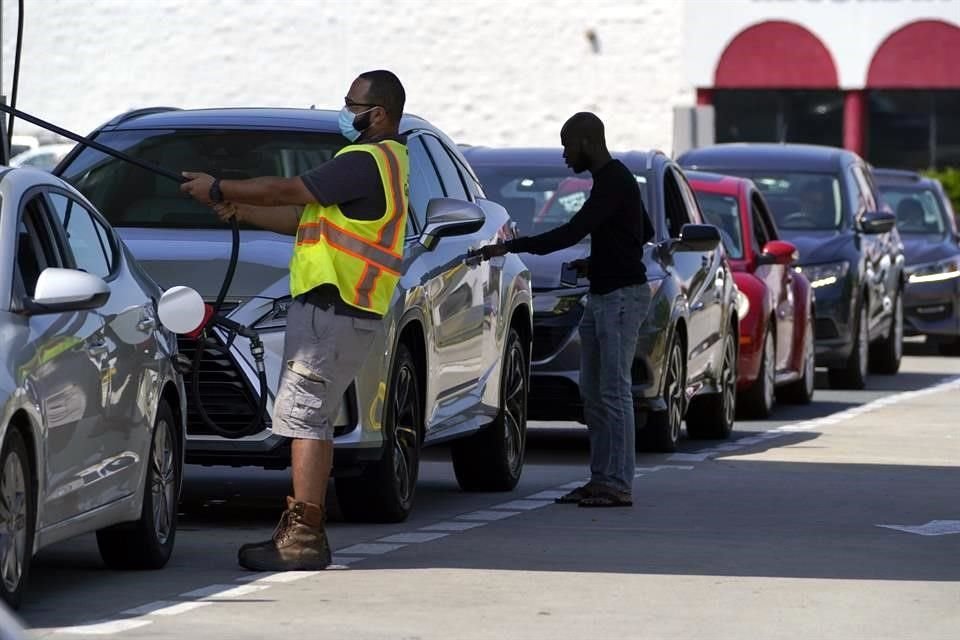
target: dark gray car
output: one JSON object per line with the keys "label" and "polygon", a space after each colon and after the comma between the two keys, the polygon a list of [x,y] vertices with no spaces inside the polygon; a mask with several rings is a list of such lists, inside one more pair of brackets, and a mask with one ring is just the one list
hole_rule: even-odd
{"label": "dark gray car", "polygon": [[904,294],[905,331],[907,335],[926,335],[928,340],[936,343],[943,354],[954,355],[960,354],[960,248],[956,222],[950,202],[938,180],[924,177],[916,172],[874,168],[873,173],[884,201],[896,214],[898,231],[903,239],[907,279]]}
{"label": "dark gray car", "polygon": [[[638,443],[649,450],[671,451],[676,448],[685,416],[689,436],[727,438],[733,427],[739,327],[735,303],[736,289],[715,226],[704,225],[699,206],[680,168],[661,152],[633,152],[615,154],[635,174],[656,236],[645,248],[645,263],[652,295],[648,314],[642,323],[633,370],[633,392],[641,417],[649,411],[648,421],[638,423]],[[561,285],[562,264],[589,254],[588,238],[574,247],[543,256],[523,254],[534,278],[534,335],[530,406],[531,415],[540,419],[583,420],[579,386],[580,345],[578,329],[588,288],[586,280],[571,288]],[[472,146],[464,152],[481,179],[488,195],[505,206],[525,236],[543,232],[567,222],[581,208],[593,184],[589,174],[574,176],[564,164],[560,149],[493,149]]]}
{"label": "dark gray car", "polygon": [[881,210],[881,202],[867,165],[855,153],[831,147],[787,144],[725,144],[685,152],[679,159],[682,167],[751,178],[765,196],[782,238],[799,248],[799,269],[810,281],[816,295],[816,365],[828,367],[831,387],[863,388],[869,368],[878,373],[895,374],[902,358],[904,266],[903,246],[892,214]]}
{"label": "dark gray car", "polygon": [[[451,440],[456,476],[464,489],[508,490],[517,483],[523,466],[532,310],[529,273],[519,258],[510,255],[487,262],[465,258],[468,252],[512,234],[510,219],[502,206],[487,200],[472,170],[447,136],[419,117],[405,116],[400,129],[407,132],[410,163],[410,209],[401,279],[385,320],[383,343],[375,346],[353,386],[346,393],[334,434],[336,487],[341,508],[350,520],[403,520],[412,508],[422,445]],[[155,109],[122,115],[93,133],[97,140],[166,168],[204,170],[220,177],[296,176],[326,161],[348,142],[338,131],[337,112],[305,109],[242,109],[186,110]],[[230,232],[208,209],[184,197],[173,182],[87,148],[69,156],[57,170],[102,209],[146,269],[163,286],[186,284],[212,300],[220,287],[230,250]],[[288,267],[294,239],[263,230],[244,229],[236,278],[229,297],[231,319],[258,329],[265,346],[271,405],[279,375],[289,295]],[[200,401],[220,425],[242,427],[252,420],[258,395],[257,377],[246,339],[239,337],[231,344],[230,355],[203,354]],[[252,465],[281,468],[289,464],[289,440],[272,434],[268,417],[254,435],[232,440],[212,434],[198,418],[192,395],[186,460],[203,464]],[[196,343],[184,339],[180,349],[193,354]]]}

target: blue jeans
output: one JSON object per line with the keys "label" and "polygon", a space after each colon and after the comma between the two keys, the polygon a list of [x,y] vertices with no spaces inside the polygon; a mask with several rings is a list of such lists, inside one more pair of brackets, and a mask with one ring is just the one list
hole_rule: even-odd
{"label": "blue jeans", "polygon": [[581,365],[580,386],[590,443],[592,481],[626,493],[632,493],[635,465],[635,419],[631,370],[634,359],[640,325],[646,314],[650,299],[650,287],[644,284],[625,287],[603,295],[590,294],[579,329],[581,338]]}

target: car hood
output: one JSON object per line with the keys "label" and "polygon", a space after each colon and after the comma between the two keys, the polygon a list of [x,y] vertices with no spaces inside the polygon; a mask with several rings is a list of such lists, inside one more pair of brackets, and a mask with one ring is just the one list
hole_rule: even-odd
{"label": "car hood", "polygon": [[[206,299],[213,299],[218,294],[228,267],[232,244],[231,232],[227,230],[163,229],[149,228],[117,228],[118,233],[147,273],[164,289],[177,285],[184,285],[194,288]],[[286,279],[293,246],[292,238],[266,231],[246,230],[241,232],[241,243],[237,269],[228,297],[232,299],[244,299],[257,295],[271,295],[267,291],[277,289],[276,284]]]}
{"label": "car hood", "polygon": [[945,237],[938,235],[902,234],[901,237],[904,247],[905,264],[914,265],[939,261],[960,254],[960,248],[955,244],[948,241]]}
{"label": "car hood", "polygon": [[816,264],[836,261],[845,259],[844,252],[853,241],[854,236],[849,233],[842,233],[838,231],[805,231],[799,232],[781,231],[781,239],[788,241],[795,245],[799,251],[799,264]]}
{"label": "car hood", "polygon": [[565,288],[561,283],[562,264],[567,262],[588,257],[590,250],[590,243],[582,243],[545,255],[539,255],[524,253],[519,255],[528,268],[531,274],[531,285],[534,291],[551,290]]}

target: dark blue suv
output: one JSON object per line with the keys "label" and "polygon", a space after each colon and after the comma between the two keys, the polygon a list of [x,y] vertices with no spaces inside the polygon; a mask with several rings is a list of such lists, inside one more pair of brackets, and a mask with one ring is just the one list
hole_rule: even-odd
{"label": "dark blue suv", "polygon": [[751,178],[764,194],[782,237],[798,246],[800,254],[799,269],[810,281],[816,296],[816,364],[828,367],[831,387],[863,389],[868,368],[877,373],[896,374],[902,357],[904,269],[903,247],[892,212],[881,210],[881,201],[867,165],[856,153],[832,147],[784,144],[727,144],[688,151],[678,160],[683,167]]}

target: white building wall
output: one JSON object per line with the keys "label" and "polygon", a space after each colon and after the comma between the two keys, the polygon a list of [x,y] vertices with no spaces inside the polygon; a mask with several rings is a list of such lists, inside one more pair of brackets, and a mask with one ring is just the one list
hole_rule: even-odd
{"label": "white building wall", "polygon": [[[245,105],[339,108],[350,81],[361,71],[383,67],[395,71],[408,89],[408,110],[426,117],[461,142],[491,145],[558,145],[561,122],[577,110],[595,110],[606,122],[611,146],[618,149],[655,147],[670,151],[673,106],[694,101],[682,64],[684,4],[676,0],[559,0],[553,1],[437,0],[29,0],[27,10],[18,107],[71,129],[85,132],[127,109],[158,104],[188,108]],[[13,62],[17,2],[3,0],[3,92],[9,94]],[[594,29],[600,51],[594,52],[585,34]],[[16,132],[25,133],[32,127],[19,123]]]}
{"label": "white building wall", "polygon": [[[688,83],[692,86],[704,88],[713,86],[716,67],[724,50],[737,35],[750,26],[768,20],[782,20],[800,24],[816,35],[831,53],[837,70],[840,87],[844,89],[864,88],[870,63],[877,49],[892,33],[911,22],[926,19],[943,20],[960,26],[960,0],[687,0],[685,66]],[[944,55],[960,56],[960,52],[943,52]]]}

